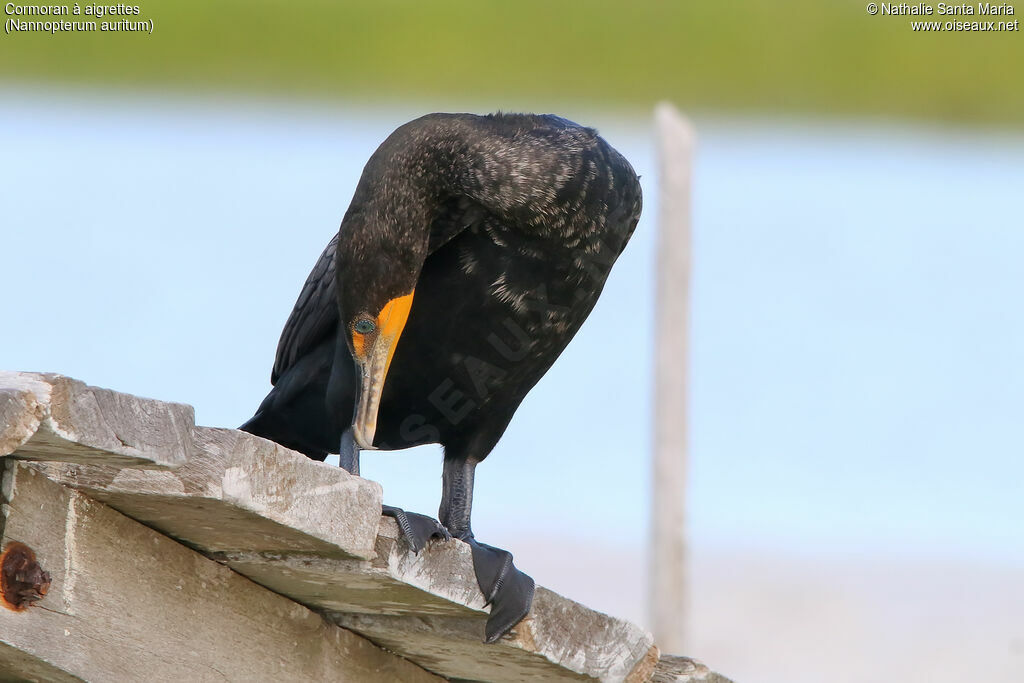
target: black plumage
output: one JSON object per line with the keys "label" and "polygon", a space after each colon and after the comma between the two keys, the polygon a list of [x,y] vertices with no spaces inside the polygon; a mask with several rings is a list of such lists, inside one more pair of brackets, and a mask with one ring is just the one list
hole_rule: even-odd
{"label": "black plumage", "polygon": [[[314,267],[283,330],[272,374],[273,389],[244,429],[320,459],[342,449],[342,464],[358,472],[358,447],[394,449],[435,442],[444,446],[443,496],[438,519],[452,535],[471,541],[470,517],[474,468],[495,446],[522,400],[562,352],[594,306],[612,266],[635,228],[641,209],[641,188],[631,165],[592,130],[554,116],[433,114],[401,126],[380,146],[367,163],[341,227]],[[516,597],[502,624],[489,624],[489,640],[510,628],[529,608],[529,596]],[[481,577],[482,558],[477,569],[481,584],[509,585],[508,576]],[[543,455],[523,465],[540,469]]]}

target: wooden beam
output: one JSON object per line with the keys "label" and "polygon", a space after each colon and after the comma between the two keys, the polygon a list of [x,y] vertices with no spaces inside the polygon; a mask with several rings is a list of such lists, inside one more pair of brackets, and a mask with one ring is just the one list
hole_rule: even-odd
{"label": "wooden beam", "polygon": [[516,626],[512,634],[493,645],[482,644],[482,620],[433,615],[412,619],[384,614],[337,614],[338,623],[390,649],[397,648],[427,668],[457,679],[485,680],[501,683],[529,680],[589,680],[643,682],[649,681],[660,654],[648,634],[633,624],[594,611],[538,586],[530,615]]}
{"label": "wooden beam", "polygon": [[249,681],[254,680],[435,681],[440,679],[406,660],[386,652],[365,639],[325,621],[321,615],[262,588],[221,565],[98,502],[51,481],[35,468],[7,459],[3,477],[3,547],[16,540],[33,548],[40,565],[52,576],[52,585],[43,599],[22,613],[0,608],[0,671],[60,680],[138,680]]}
{"label": "wooden beam", "polygon": [[109,465],[50,463],[36,465],[54,480],[77,489],[162,532],[208,554],[237,551],[264,553],[304,552],[324,557],[374,558],[382,496],[381,485],[304,456],[269,441],[237,430],[195,427],[188,436],[194,456],[173,471],[125,469]]}
{"label": "wooden beam", "polygon": [[[230,680],[346,677],[346,669],[331,658],[366,644],[356,633],[439,676],[498,681],[592,679],[636,682],[649,680],[661,664],[651,634],[628,622],[604,615],[538,587],[531,612],[509,635],[492,645],[482,643],[488,609],[477,586],[469,547],[460,541],[432,542],[419,555],[411,552],[392,518],[381,517],[381,486],[243,432],[191,426],[173,433],[187,459],[172,470],[126,458],[108,460],[74,441],[35,441],[31,463],[7,458],[3,539],[32,545],[54,582],[49,594],[24,613],[0,613],[0,678],[18,672],[43,680],[130,678],[125,651],[145,650],[140,659],[158,673],[188,680],[217,677],[217,670]],[[0,384],[0,394],[14,399],[0,405],[0,434],[19,458],[48,415],[69,413],[60,402],[67,396],[95,396],[98,390],[86,387],[36,400],[43,389],[26,392],[24,384],[39,381],[36,374]],[[63,433],[96,441],[94,412],[72,412],[60,422]],[[269,632],[279,628],[297,657],[327,668],[303,669],[271,641]],[[152,401],[145,404],[151,423],[179,423],[166,417],[179,409]],[[128,415],[105,413],[116,434],[132,429]],[[102,401],[135,409],[134,397],[109,392]],[[90,659],[89,646],[97,642],[112,653],[108,658]],[[64,627],[70,632],[67,650],[51,646]],[[402,681],[404,674],[383,660],[379,669]],[[247,657],[266,670],[260,674],[238,661]],[[252,640],[252,645],[239,645],[235,631]],[[45,387],[74,380],[43,380]],[[153,643],[164,638],[174,642],[165,648]],[[191,630],[189,619],[203,624]]]}
{"label": "wooden beam", "polygon": [[194,411],[191,406],[152,400],[87,385],[77,380],[55,374],[0,372],[0,455],[29,460],[66,461],[116,465],[122,467],[172,468],[182,464],[189,458],[191,442],[190,433],[194,425]]}
{"label": "wooden beam", "polygon": [[712,671],[705,665],[693,659],[677,656],[665,655],[660,658],[656,666],[650,683],[732,683],[729,679]]}
{"label": "wooden beam", "polygon": [[[258,584],[330,616],[333,621],[445,677],[514,682],[528,674],[550,680],[590,677],[617,681],[652,669],[658,652],[649,633],[634,625],[593,611],[541,588],[537,590],[531,615],[498,643],[489,645],[482,642],[488,610],[477,585],[469,546],[459,541],[433,542],[418,555],[411,552],[392,518],[380,517],[380,504],[354,498],[315,521],[344,528],[346,518],[356,525],[367,507],[375,517],[374,551],[368,559],[305,544],[286,532],[287,525],[268,527],[266,519],[239,515],[238,507],[215,504],[208,493],[216,484],[200,485],[202,472],[218,483],[223,477],[225,452],[245,459],[251,469],[256,461],[240,455],[251,447],[274,450],[281,447],[234,430],[210,430],[217,438],[196,438],[206,454],[198,471],[191,463],[173,472],[116,469],[104,466],[33,463],[27,466],[119,508],[134,518],[192,545]],[[294,467],[349,477],[342,469],[328,468],[285,450],[297,458]],[[296,488],[286,495],[297,496],[314,487],[307,476],[294,473],[282,479]],[[262,467],[273,473],[275,453],[266,452]],[[247,495],[264,497],[263,487],[253,485]]]}

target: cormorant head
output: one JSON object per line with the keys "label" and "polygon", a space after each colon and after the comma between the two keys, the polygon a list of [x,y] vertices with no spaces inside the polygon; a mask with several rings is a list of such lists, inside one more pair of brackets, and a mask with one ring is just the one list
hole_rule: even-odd
{"label": "cormorant head", "polygon": [[402,230],[393,221],[367,220],[365,215],[346,216],[340,232],[337,255],[337,275],[338,301],[343,333],[356,366],[359,386],[352,426],[354,437],[360,448],[373,449],[378,411],[389,367],[411,311],[415,287],[423,262],[426,236],[419,238],[414,231]]}
{"label": "cormorant head", "polygon": [[352,427],[355,440],[361,448],[372,448],[377,422],[377,414],[389,366],[411,310],[415,287],[427,255],[433,221],[451,163],[431,137],[436,124],[436,115],[403,125],[386,139],[368,160],[340,229],[336,264],[338,298],[342,326],[360,377],[360,388]]}

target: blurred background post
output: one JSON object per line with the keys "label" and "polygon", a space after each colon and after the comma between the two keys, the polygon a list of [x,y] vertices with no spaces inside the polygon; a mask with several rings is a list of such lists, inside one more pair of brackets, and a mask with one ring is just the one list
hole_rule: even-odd
{"label": "blurred background post", "polygon": [[694,136],[692,126],[672,104],[663,101],[655,109],[658,149],[659,187],[657,266],[657,286],[655,304],[654,431],[652,482],[650,573],[648,589],[648,606],[652,631],[659,646],[669,652],[686,652],[686,530],[685,505],[687,454],[687,365],[689,357],[688,327],[691,242],[691,179]]}

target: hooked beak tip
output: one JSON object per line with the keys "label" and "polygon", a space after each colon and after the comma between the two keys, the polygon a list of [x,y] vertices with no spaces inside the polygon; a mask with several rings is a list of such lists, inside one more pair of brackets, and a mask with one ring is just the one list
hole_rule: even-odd
{"label": "hooked beak tip", "polygon": [[368,437],[362,433],[362,430],[355,430],[354,435],[355,441],[359,448],[363,450],[375,450],[372,444],[372,435]]}
{"label": "hooked beak tip", "polygon": [[357,414],[351,427],[353,437],[356,444],[361,450],[374,450],[373,441],[375,436],[376,424],[367,424],[363,415]]}

